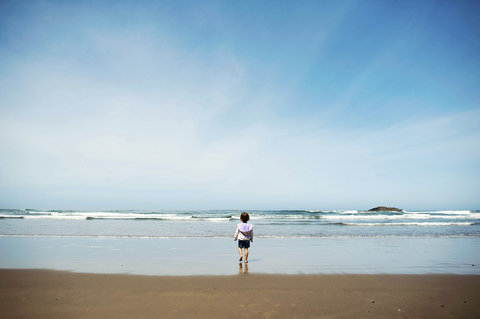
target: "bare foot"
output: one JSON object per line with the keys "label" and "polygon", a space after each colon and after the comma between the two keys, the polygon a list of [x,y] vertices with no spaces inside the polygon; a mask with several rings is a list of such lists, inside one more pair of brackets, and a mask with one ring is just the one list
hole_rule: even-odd
{"label": "bare foot", "polygon": [[240,256],[239,261],[242,261],[243,257],[244,256]]}
{"label": "bare foot", "polygon": [[246,261],[245,259],[245,263],[248,263],[247,259]]}

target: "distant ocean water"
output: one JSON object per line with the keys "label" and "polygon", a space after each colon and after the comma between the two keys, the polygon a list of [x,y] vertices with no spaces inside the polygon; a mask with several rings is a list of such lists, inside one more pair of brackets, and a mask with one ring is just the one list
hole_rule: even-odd
{"label": "distant ocean water", "polygon": [[[91,211],[19,209],[0,209],[0,236],[89,237],[175,238],[206,237],[232,237],[242,211],[230,210],[162,211],[120,210]],[[305,210],[250,210],[251,223],[255,225],[255,237],[274,238],[343,237],[449,237],[480,236],[480,210],[422,211],[386,211],[374,212],[358,210],[309,211]]]}

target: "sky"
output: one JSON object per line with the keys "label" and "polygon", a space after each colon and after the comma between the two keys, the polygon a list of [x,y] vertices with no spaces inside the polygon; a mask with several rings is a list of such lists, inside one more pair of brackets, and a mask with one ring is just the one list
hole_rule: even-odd
{"label": "sky", "polygon": [[160,1],[28,1],[0,1],[0,208],[85,209],[310,209],[368,209],[380,205],[393,206],[409,210],[480,209],[480,18],[480,2],[472,1]]}

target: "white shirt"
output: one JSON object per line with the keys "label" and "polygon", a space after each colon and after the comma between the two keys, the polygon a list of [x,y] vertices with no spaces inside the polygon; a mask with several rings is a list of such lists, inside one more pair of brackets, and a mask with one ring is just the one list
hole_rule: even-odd
{"label": "white shirt", "polygon": [[246,223],[239,223],[241,224],[237,224],[237,227],[235,233],[234,240],[242,240],[244,241],[249,240],[253,243],[253,225]]}

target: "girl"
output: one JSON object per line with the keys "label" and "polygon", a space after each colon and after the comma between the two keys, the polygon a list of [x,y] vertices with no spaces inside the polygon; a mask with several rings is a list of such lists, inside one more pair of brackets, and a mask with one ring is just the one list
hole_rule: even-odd
{"label": "girl", "polygon": [[235,233],[234,237],[234,241],[238,240],[238,249],[240,257],[239,261],[241,262],[243,258],[242,249],[244,249],[245,257],[245,263],[248,263],[248,249],[250,246],[250,242],[254,243],[253,242],[253,225],[247,223],[249,219],[249,213],[243,212],[240,217],[242,223],[238,224]]}

